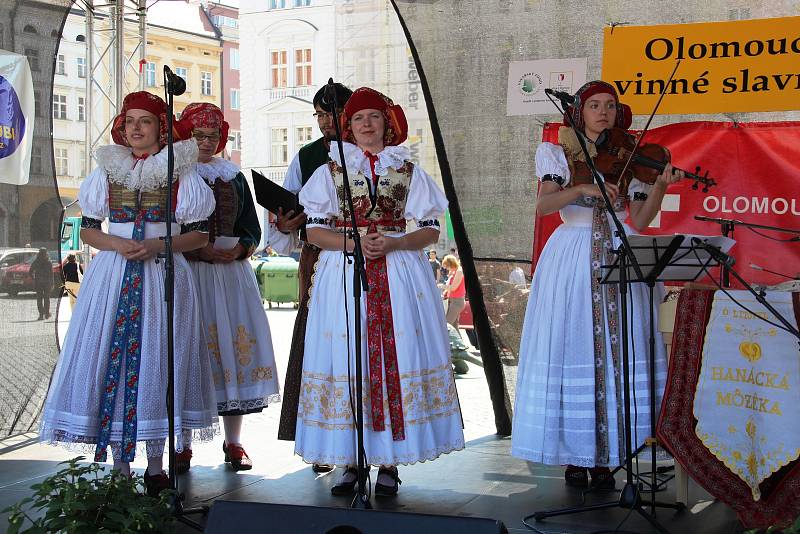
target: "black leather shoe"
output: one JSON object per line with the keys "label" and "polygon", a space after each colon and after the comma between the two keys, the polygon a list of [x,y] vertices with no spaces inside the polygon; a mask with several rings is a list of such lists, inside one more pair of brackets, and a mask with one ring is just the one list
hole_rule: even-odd
{"label": "black leather shoe", "polygon": [[145,469],[144,479],[147,495],[156,499],[162,491],[170,488],[170,482],[166,472],[162,471],[160,474],[154,475],[150,475],[148,471]]}
{"label": "black leather shoe", "polygon": [[591,476],[591,486],[600,490],[615,490],[615,480],[611,473],[610,469],[606,467],[597,467],[588,469]]}
{"label": "black leather shoe", "polygon": [[316,463],[312,465],[312,472],[320,474],[327,473],[335,469],[335,466],[330,464],[318,464]]}
{"label": "black leather shoe", "polygon": [[589,484],[588,472],[587,468],[570,465],[568,465],[565,471],[565,481],[568,486],[587,488]]}
{"label": "black leather shoe", "polygon": [[348,474],[352,474],[353,476],[351,481],[346,481],[342,480],[336,484],[330,488],[333,496],[345,496],[352,495],[355,491],[356,485],[358,481],[358,470],[354,467],[348,467],[342,477],[342,479]]}
{"label": "black leather shoe", "polygon": [[[396,496],[399,490],[399,485],[403,482],[399,479],[399,475],[397,467],[380,467],[378,473],[378,477],[375,484],[375,496]],[[386,485],[379,482],[381,474],[391,477],[394,483],[391,485]]]}

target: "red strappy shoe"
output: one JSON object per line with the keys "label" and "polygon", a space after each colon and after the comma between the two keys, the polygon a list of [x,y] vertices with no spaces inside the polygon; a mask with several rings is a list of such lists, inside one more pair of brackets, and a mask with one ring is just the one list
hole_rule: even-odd
{"label": "red strappy shoe", "polygon": [[223,451],[225,455],[225,462],[230,463],[232,468],[236,471],[250,470],[253,466],[252,462],[242,446],[235,444],[228,445],[223,441]]}

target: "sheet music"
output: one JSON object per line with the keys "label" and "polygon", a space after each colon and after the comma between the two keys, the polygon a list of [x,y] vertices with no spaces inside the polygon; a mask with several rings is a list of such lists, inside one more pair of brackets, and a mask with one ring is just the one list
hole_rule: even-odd
{"label": "sheet music", "polygon": [[[709,244],[720,248],[723,253],[727,253],[735,244],[735,240],[724,236],[707,236],[690,234],[682,235],[647,235],[633,234],[628,236],[628,240],[635,256],[639,262],[642,274],[646,278],[650,277],[675,237],[680,237],[681,241],[677,249],[662,272],[658,276],[658,280],[665,281],[694,281],[705,273],[703,267],[708,268],[719,265],[706,250],[694,246],[692,240],[696,238]],[[603,276],[603,281],[612,282],[619,280],[618,258],[612,264],[602,266],[607,274]],[[637,279],[636,271],[630,264],[627,269],[627,278],[632,281]]]}
{"label": "sheet music", "polygon": [[229,250],[235,247],[239,242],[240,237],[230,236],[217,236],[213,244],[213,248],[219,250]]}

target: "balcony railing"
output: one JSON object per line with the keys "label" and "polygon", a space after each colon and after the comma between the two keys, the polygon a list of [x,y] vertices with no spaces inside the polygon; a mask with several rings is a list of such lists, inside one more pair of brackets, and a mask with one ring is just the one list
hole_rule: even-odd
{"label": "balcony railing", "polygon": [[275,88],[267,90],[267,97],[268,103],[276,101],[289,96],[292,96],[306,100],[310,100],[313,96],[312,91],[311,93],[312,88],[308,86],[298,87]]}

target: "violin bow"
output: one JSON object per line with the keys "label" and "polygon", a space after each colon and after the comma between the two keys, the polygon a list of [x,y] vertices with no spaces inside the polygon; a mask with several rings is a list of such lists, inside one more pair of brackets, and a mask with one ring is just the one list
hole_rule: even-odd
{"label": "violin bow", "polygon": [[678,59],[673,70],[665,84],[659,97],[649,117],[643,130],[637,137],[634,147],[630,153],[623,169],[619,176],[623,177],[628,169],[637,150],[644,136],[647,132],[650,126],[651,122],[661,103],[676,73],[682,60]]}

